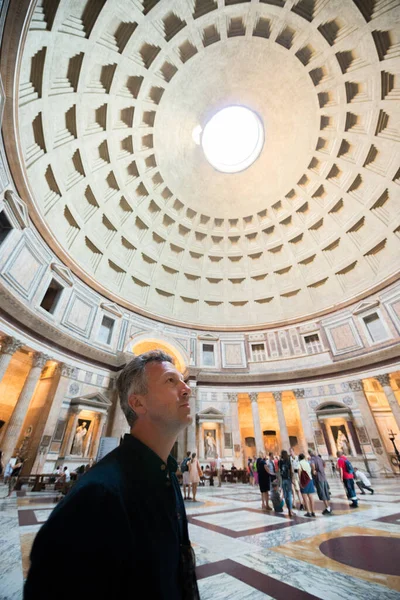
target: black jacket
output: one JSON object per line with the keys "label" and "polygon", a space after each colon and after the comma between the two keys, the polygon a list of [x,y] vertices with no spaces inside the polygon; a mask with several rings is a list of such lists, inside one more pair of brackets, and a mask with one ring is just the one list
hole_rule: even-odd
{"label": "black jacket", "polygon": [[70,492],[56,507],[35,538],[31,554],[31,566],[24,589],[24,600],[56,600],[120,599],[124,597],[134,598],[163,599],[173,600],[182,598],[182,584],[180,570],[180,546],[182,538],[188,540],[186,515],[181,493],[175,474],[178,463],[170,456],[166,464],[150,449],[128,433],[120,446],[105,457],[77,482]]}

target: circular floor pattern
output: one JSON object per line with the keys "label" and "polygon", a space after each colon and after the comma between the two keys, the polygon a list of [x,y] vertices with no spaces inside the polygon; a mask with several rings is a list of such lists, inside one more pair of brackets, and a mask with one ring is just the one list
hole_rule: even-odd
{"label": "circular floor pattern", "polygon": [[392,558],[398,556],[400,551],[400,538],[365,536],[359,536],[349,536],[333,538],[322,543],[319,548],[324,555],[334,560],[352,567],[381,574],[400,576],[400,563]]}

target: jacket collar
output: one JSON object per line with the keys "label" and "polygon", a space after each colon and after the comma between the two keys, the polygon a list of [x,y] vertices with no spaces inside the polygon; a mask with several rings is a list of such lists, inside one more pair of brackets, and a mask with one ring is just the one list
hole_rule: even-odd
{"label": "jacket collar", "polygon": [[177,461],[170,455],[169,455],[166,463],[150,448],[131,434],[125,434],[122,443],[122,449],[129,456],[130,460],[134,457],[135,464],[139,463],[143,469],[143,473],[148,475],[149,478],[154,478],[164,480],[168,477],[170,472],[176,473],[178,466]]}

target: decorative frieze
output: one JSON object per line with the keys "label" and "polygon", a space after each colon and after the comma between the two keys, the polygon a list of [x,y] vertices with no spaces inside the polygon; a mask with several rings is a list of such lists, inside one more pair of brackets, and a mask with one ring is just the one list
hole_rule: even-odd
{"label": "decorative frieze", "polygon": [[362,382],[361,380],[353,380],[348,383],[350,390],[354,392],[363,391],[363,387]]}

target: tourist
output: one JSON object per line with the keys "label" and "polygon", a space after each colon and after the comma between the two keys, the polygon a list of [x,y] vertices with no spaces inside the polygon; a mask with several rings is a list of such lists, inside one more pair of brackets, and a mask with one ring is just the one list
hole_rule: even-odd
{"label": "tourist", "polygon": [[184,499],[191,500],[190,491],[190,482],[189,463],[191,459],[191,453],[192,452],[188,451],[185,457],[180,466],[182,475],[182,486],[184,495]]}
{"label": "tourist", "polygon": [[374,494],[374,491],[372,487],[371,488],[371,483],[365,473],[360,470],[356,467],[354,467],[354,471],[355,481],[361,492],[361,494],[365,495],[365,493],[364,489],[366,489],[370,491],[371,495]]}
{"label": "tourist", "polygon": [[274,456],[272,452],[269,452],[268,459],[266,463],[267,468],[271,483],[276,479],[276,472],[274,460]]}
{"label": "tourist", "polygon": [[215,464],[218,482],[218,487],[221,487],[222,483],[222,474],[223,468],[222,461],[218,454],[216,454],[216,459]]}
{"label": "tourist", "polygon": [[295,453],[293,448],[289,449],[290,458],[292,469],[292,486],[293,496],[296,494],[299,504],[299,510],[304,510],[303,500],[302,499],[300,490],[299,473],[299,460]]}
{"label": "tourist", "polygon": [[272,482],[271,491],[271,500],[273,505],[274,511],[278,513],[283,512],[284,500],[282,499],[281,492],[280,490],[278,480],[277,482],[276,480]]}
{"label": "tourist", "polygon": [[251,457],[249,457],[247,463],[247,470],[249,478],[249,482],[251,486],[254,486],[254,478],[253,461]]}
{"label": "tourist", "polygon": [[198,484],[200,483],[200,479],[203,475],[196,453],[192,453],[190,462],[189,463],[189,471],[190,483],[192,487],[192,492],[193,502],[197,502],[196,499]]}
{"label": "tourist", "polygon": [[310,462],[312,470],[313,478],[319,500],[323,501],[325,508],[321,513],[325,516],[329,516],[333,514],[330,504],[330,494],[329,485],[326,477],[323,460],[319,455],[317,456],[313,450],[309,449],[308,451],[310,456]]}
{"label": "tourist", "polygon": [[4,481],[3,479],[4,484],[7,484],[9,481],[10,477],[11,477],[14,465],[15,465],[16,459],[15,457],[11,457],[4,470]]}
{"label": "tourist", "polygon": [[257,460],[257,468],[259,487],[261,494],[262,506],[261,508],[268,511],[272,510],[269,505],[269,499],[270,485],[271,481],[267,466],[267,462],[264,457],[264,453],[260,453],[259,457]]}
{"label": "tourist", "polygon": [[17,457],[14,464],[12,466],[11,473],[8,480],[8,493],[7,497],[10,496],[15,487],[22,468],[24,461],[24,460],[18,457]]}
{"label": "tourist", "polygon": [[[193,553],[189,540],[185,506],[176,475],[177,463],[170,454],[179,433],[191,422],[189,401],[190,389],[168,355],[158,349],[134,357],[118,376],[117,385],[122,409],[130,426],[130,433],[124,436],[123,443],[108,454],[77,482],[70,492],[55,508],[36,536],[31,553],[31,564],[25,586],[24,600],[71,600],[123,598],[140,580],[144,582],[146,597],[159,600],[167,598],[198,599]],[[67,565],[71,575],[60,584],[60,565]]]}
{"label": "tourist", "polygon": [[255,456],[253,456],[253,461],[252,465],[254,478],[254,485],[259,485],[258,473],[257,468],[257,457]]}
{"label": "tourist", "polygon": [[305,517],[315,517],[313,495],[315,493],[315,489],[314,484],[312,478],[312,472],[311,467],[309,463],[306,459],[304,454],[302,452],[299,456],[299,472],[300,488],[306,510]]}
{"label": "tourist", "polygon": [[278,465],[281,483],[283,494],[288,511],[289,517],[293,516],[294,514],[292,511],[293,502],[292,487],[292,468],[290,459],[287,450],[282,450],[280,459]]}
{"label": "tourist", "polygon": [[338,451],[337,454],[338,459],[337,464],[341,480],[344,486],[346,493],[348,499],[351,500],[350,508],[358,508],[358,500],[355,489],[354,484],[354,471],[352,466],[350,462],[344,454],[340,451]]}

